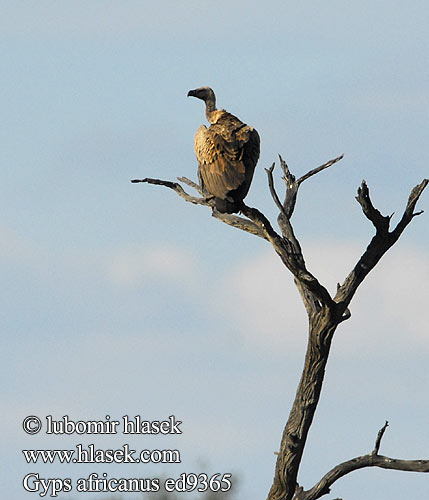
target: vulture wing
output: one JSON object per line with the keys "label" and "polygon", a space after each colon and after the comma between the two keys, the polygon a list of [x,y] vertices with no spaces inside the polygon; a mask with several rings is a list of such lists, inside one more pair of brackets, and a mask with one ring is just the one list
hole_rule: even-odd
{"label": "vulture wing", "polygon": [[231,202],[241,202],[247,194],[249,189],[255,167],[259,157],[260,141],[257,131],[243,123],[236,117],[222,110],[218,120],[208,128],[201,126],[195,136],[195,149],[199,167],[199,175],[206,190],[217,198]]}

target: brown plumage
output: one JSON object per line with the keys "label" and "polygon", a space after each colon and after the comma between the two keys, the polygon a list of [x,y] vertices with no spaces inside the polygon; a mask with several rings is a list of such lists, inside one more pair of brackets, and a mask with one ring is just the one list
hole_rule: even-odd
{"label": "brown plumage", "polygon": [[243,200],[248,193],[260,152],[260,139],[257,131],[226,111],[216,109],[215,95],[212,89],[208,87],[202,87],[188,92],[188,96],[196,97],[203,100],[206,105],[206,117],[210,124],[208,129],[204,124],[198,129],[195,138],[195,150],[199,166],[198,172],[201,185],[205,193],[214,197],[217,210],[224,213],[234,213],[240,210]]}

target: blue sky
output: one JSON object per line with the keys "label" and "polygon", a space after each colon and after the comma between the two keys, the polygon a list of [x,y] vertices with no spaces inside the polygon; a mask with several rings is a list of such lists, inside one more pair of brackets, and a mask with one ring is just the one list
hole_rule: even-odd
{"label": "blue sky", "polygon": [[[425,1],[296,2],[150,1],[1,2],[0,41],[2,80],[0,257],[2,316],[3,434],[1,452],[3,490],[9,500],[31,498],[21,487],[22,477],[31,471],[19,450],[29,448],[66,448],[91,441],[91,437],[26,436],[20,426],[25,415],[69,415],[77,420],[140,414],[155,420],[174,414],[184,422],[183,436],[127,439],[134,447],[178,447],[183,454],[181,466],[36,466],[44,477],[80,477],[96,470],[117,477],[175,475],[183,471],[232,472],[240,478],[241,497],[264,498],[271,484],[276,451],[302,367],[306,336],[305,312],[291,278],[265,242],[218,223],[206,208],[192,206],[160,187],[129,184],[131,178],[150,176],[173,180],[178,176],[196,177],[193,135],[205,118],[201,101],[185,98],[188,90],[207,83],[215,89],[219,104],[257,128],[261,137],[261,157],[247,201],[275,220],[276,212],[268,191],[264,170],[282,154],[296,176],[344,152],[344,161],[303,184],[293,221],[310,268],[331,290],[347,275],[374,233],[354,198],[361,179],[366,178],[376,207],[398,220],[411,188],[428,175],[429,77],[428,5]],[[414,220],[398,243],[363,284],[352,304],[352,318],[340,327],[335,338],[322,398],[310,435],[299,480],[309,488],[333,465],[371,450],[378,430],[387,418],[391,422],[380,452],[397,458],[428,458],[428,370],[429,342],[424,314],[429,293],[428,212]],[[395,500],[428,498],[429,479],[424,475],[365,469],[337,482],[330,498]],[[123,446],[124,436],[106,436],[95,441],[101,448]],[[428,209],[427,196],[424,192],[418,207]],[[63,498],[90,498],[78,493]]]}

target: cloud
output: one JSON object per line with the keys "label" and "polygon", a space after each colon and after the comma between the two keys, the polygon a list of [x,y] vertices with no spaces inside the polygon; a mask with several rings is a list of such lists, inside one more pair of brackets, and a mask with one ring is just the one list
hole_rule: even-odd
{"label": "cloud", "polygon": [[291,276],[273,252],[268,251],[246,261],[241,264],[227,276],[223,276],[218,284],[219,292],[215,294],[219,300],[218,309],[224,311],[237,330],[244,341],[254,348],[261,349],[275,350],[279,348],[290,349],[291,345],[296,345],[306,327],[305,307],[301,304]]}
{"label": "cloud", "polygon": [[11,263],[22,268],[26,268],[46,279],[52,275],[53,268],[61,276],[70,278],[80,276],[104,278],[113,285],[122,288],[127,288],[139,286],[149,278],[172,282],[181,283],[188,287],[196,286],[196,272],[198,264],[196,258],[188,249],[162,243],[153,242],[149,245],[142,245],[128,246],[117,249],[108,248],[101,251],[86,250],[82,248],[74,248],[67,251],[60,251],[37,241],[24,237],[5,224],[0,224],[0,258],[4,264]]}
{"label": "cloud", "polygon": [[[391,249],[361,285],[351,304],[352,317],[339,328],[346,331],[350,342],[339,342],[343,353],[352,354],[355,347],[365,345],[375,349],[381,345],[392,345],[391,339],[395,337],[398,350],[405,347],[429,349],[429,338],[423,312],[426,307],[428,294],[429,260],[419,249],[404,246],[399,242],[400,247]],[[217,293],[219,310],[225,311],[228,318],[233,324],[246,344],[254,349],[262,349],[272,352],[302,349],[306,341],[307,323],[305,310],[290,274],[272,251],[266,251],[244,262],[218,284],[223,293]],[[313,241],[306,244],[307,266],[332,294],[335,290],[337,282],[343,282],[365,249],[365,245],[354,243],[341,243],[333,241]]]}
{"label": "cloud", "polygon": [[18,262],[29,259],[34,253],[31,242],[27,240],[7,225],[3,223],[0,223],[0,258],[9,261]]}
{"label": "cloud", "polygon": [[355,333],[358,328],[365,342],[382,344],[389,346],[393,342],[397,343],[399,349],[415,346],[425,349],[429,349],[429,336],[427,332],[427,324],[424,314],[429,294],[429,261],[425,255],[415,248],[403,246],[399,241],[398,247],[392,249],[383,259],[368,277],[357,297],[352,312],[357,320],[349,326]]}
{"label": "cloud", "polygon": [[187,250],[177,247],[162,244],[158,245],[153,244],[150,247],[144,246],[127,247],[111,253],[104,258],[104,263],[106,275],[109,281],[115,285],[122,287],[133,287],[138,286],[145,282],[148,278],[156,278],[163,280],[185,283],[188,287],[195,285],[195,259]]}
{"label": "cloud", "polygon": [[[168,286],[172,293],[171,300],[181,291],[186,291],[188,298],[193,296],[193,303],[197,305],[204,287],[206,313],[219,320],[219,328],[234,332],[248,349],[272,352],[302,351],[306,343],[307,321],[305,310],[291,275],[270,248],[223,273],[205,267],[188,248],[152,241],[150,245],[131,245],[114,249],[105,249],[100,252],[87,252],[83,249],[75,249],[67,254],[55,252],[34,241],[25,239],[5,225],[0,230],[0,255],[5,264],[10,263],[17,265],[56,287],[67,283],[71,291],[74,280],[80,287],[83,280],[91,284],[103,282],[120,291],[131,291],[139,287]],[[429,260],[420,248],[405,245],[400,240],[384,257],[359,288],[351,304],[352,318],[340,326],[341,332],[347,332],[347,343],[338,338],[340,349],[351,354],[358,344],[375,347],[383,343],[392,349],[392,338],[399,348],[418,346],[423,349],[429,349],[429,338],[424,314],[429,290]],[[307,267],[333,295],[337,282],[343,281],[365,249],[366,243],[340,242],[333,240],[314,240],[303,243]]]}

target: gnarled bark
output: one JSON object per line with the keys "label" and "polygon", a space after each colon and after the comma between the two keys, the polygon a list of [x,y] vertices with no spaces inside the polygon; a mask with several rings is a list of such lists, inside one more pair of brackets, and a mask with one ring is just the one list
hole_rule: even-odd
{"label": "gnarled bark", "polygon": [[195,197],[188,194],[179,183],[148,178],[131,181],[162,185],[173,190],[188,202],[211,207],[213,216],[225,223],[269,241],[284,264],[292,274],[307,311],[309,328],[307,349],[303,371],[292,408],[284,429],[276,464],[273,483],[268,495],[268,500],[315,500],[329,492],[329,488],[337,479],[359,468],[374,466],[407,471],[429,472],[428,460],[409,461],[389,458],[377,454],[386,425],[381,429],[373,452],[340,464],[327,473],[315,486],[306,491],[297,484],[297,477],[308,434],[320,396],[333,336],[339,324],[351,317],[349,305],[358,287],[391,246],[395,244],[406,227],[416,215],[420,215],[422,211],[414,212],[418,199],[429,182],[426,178],[412,190],[401,219],[394,229],[390,231],[390,217],[383,216],[372,204],[367,184],[364,180],[358,190],[357,199],[365,216],[371,221],[375,228],[375,233],[366,250],[342,284],[338,285],[336,295],[332,297],[324,286],[307,270],[302,250],[291,223],[300,185],[306,180],[341,160],[340,156],[314,169],[297,179],[292,174],[284,160],[279,157],[285,185],[285,193],[283,202],[276,191],[273,178],[274,164],[267,171],[269,188],[273,199],[279,210],[278,223],[280,234],[276,231],[270,221],[259,210],[243,205],[241,212],[244,217],[217,212],[213,199],[204,197],[199,185],[185,178],[178,179],[198,191],[201,197]]}

